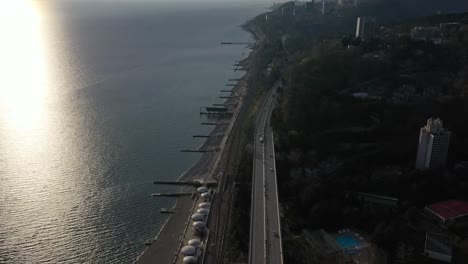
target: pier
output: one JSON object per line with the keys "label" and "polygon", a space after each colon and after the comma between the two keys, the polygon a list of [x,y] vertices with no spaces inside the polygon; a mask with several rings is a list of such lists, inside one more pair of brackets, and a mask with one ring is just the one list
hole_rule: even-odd
{"label": "pier", "polygon": [[205,107],[206,111],[209,112],[220,112],[224,113],[227,112],[227,108],[225,107],[216,107],[212,106],[214,107]]}
{"label": "pier", "polygon": [[218,149],[204,150],[196,150],[186,149],[182,149],[181,152],[195,153],[199,153],[214,152],[218,151]]}
{"label": "pier", "polygon": [[160,211],[160,213],[172,214],[176,212],[175,211],[170,209],[165,208],[161,208]]}
{"label": "pier", "polygon": [[207,182],[202,184],[201,182],[197,181],[156,181],[152,182],[155,184],[166,185],[185,185],[189,186],[198,187],[205,185],[205,186],[210,187],[216,186],[219,184],[216,182]]}
{"label": "pier", "polygon": [[194,193],[188,192],[190,193],[155,193],[151,194],[151,196],[156,197],[177,197],[186,196],[190,196]]}
{"label": "pier", "polygon": [[243,42],[221,42],[221,45],[251,45],[255,43]]}
{"label": "pier", "polygon": [[225,125],[229,124],[229,122],[202,122],[201,125]]}
{"label": "pier", "polygon": [[[231,115],[234,113],[230,112],[200,112],[200,115]],[[219,97],[222,98],[224,97]]]}
{"label": "pier", "polygon": [[154,181],[153,184],[166,185],[186,185],[191,186],[198,187],[202,186],[202,183],[197,181]]}
{"label": "pier", "polygon": [[213,106],[234,106],[238,104],[236,103],[224,103],[220,104],[213,104]]}
{"label": "pier", "polygon": [[209,135],[192,135],[193,138],[208,138],[211,136]]}
{"label": "pier", "polygon": [[[206,111],[207,112],[205,112],[200,109],[200,115],[226,115],[233,114],[232,112],[228,112],[228,110],[224,104],[223,106],[221,106],[205,107]],[[230,97],[222,97],[222,96],[219,98],[232,98]]]}
{"label": "pier", "polygon": [[203,150],[194,150],[186,149],[182,149],[181,152],[196,153],[204,153],[209,151]]}

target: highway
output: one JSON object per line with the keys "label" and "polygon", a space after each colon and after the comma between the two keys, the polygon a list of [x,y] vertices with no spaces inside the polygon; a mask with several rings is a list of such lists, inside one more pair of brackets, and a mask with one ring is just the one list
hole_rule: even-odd
{"label": "highway", "polygon": [[283,259],[280,223],[276,172],[273,133],[272,129],[270,125],[271,113],[275,105],[275,99],[276,89],[280,86],[280,82],[277,82],[265,98],[257,119],[254,143],[253,168],[252,191],[251,218],[249,261],[250,264],[283,264]]}

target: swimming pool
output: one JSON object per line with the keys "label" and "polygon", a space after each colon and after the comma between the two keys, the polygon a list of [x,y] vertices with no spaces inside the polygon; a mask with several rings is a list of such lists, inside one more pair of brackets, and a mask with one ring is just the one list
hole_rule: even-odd
{"label": "swimming pool", "polygon": [[361,243],[359,239],[356,237],[350,234],[344,234],[336,237],[336,240],[340,246],[344,249],[349,249],[354,248],[360,246]]}

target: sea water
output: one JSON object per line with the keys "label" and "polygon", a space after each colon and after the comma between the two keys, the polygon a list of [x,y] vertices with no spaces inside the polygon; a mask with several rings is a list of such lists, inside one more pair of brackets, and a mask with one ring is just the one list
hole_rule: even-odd
{"label": "sea water", "polygon": [[200,155],[179,151],[198,147],[204,140],[192,139],[191,135],[208,133],[213,128],[200,125],[205,120],[198,114],[201,107],[221,102],[219,90],[224,89],[228,78],[237,78],[242,75],[233,71],[233,64],[249,51],[240,45],[220,45],[221,41],[251,41],[251,37],[238,26],[262,11],[266,4],[258,2],[215,1],[211,2],[101,1],[35,1],[23,0],[2,6],[0,50],[0,263],[131,263],[144,250],[144,241],[155,236],[167,218],[158,211],[163,207],[172,207],[174,199],[149,197],[151,193],[175,191],[176,187],[152,185],[153,180],[175,180],[196,162]]}

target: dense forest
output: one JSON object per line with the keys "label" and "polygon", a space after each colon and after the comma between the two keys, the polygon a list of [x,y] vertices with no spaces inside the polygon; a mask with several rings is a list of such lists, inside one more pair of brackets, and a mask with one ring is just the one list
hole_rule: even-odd
{"label": "dense forest", "polygon": [[[399,245],[419,249],[407,258],[420,264],[418,256],[424,243],[424,231],[414,227],[421,223],[422,208],[429,203],[447,199],[468,199],[468,124],[464,117],[468,116],[468,29],[466,25],[448,33],[443,44],[410,39],[408,32],[414,26],[437,26],[445,22],[456,22],[465,23],[466,14],[457,14],[426,17],[390,23],[379,29],[374,39],[362,41],[349,35],[338,37],[334,34],[311,38],[297,31],[298,37],[291,37],[284,45],[285,51],[292,61],[283,74],[286,85],[279,95],[279,107],[275,110],[272,121],[274,126],[279,154],[279,184],[287,231],[292,236],[301,234],[302,230],[324,228],[332,232],[343,227],[354,227],[368,234],[374,242],[388,253],[388,260],[393,261],[399,253]],[[428,118],[438,118],[443,120],[446,128],[453,132],[447,170],[416,172],[414,166],[420,129]],[[394,197],[400,201],[398,208],[384,209],[369,209],[349,194],[362,192]],[[286,257],[291,263],[299,263],[304,259],[296,253],[302,249],[295,242],[285,243]],[[457,226],[452,229],[463,240],[467,232],[466,226]],[[275,27],[274,32],[281,32],[281,27]]]}
{"label": "dense forest", "polygon": [[[378,249],[373,252],[382,257],[377,263],[392,263],[397,260],[403,263],[433,263],[421,256],[427,226],[437,228],[422,215],[422,208],[429,203],[447,199],[468,199],[468,75],[468,13],[448,15],[447,11],[468,10],[468,3],[439,1],[402,0],[380,1],[362,1],[358,7],[329,5],[321,15],[321,5],[311,3],[297,8],[293,2],[273,6],[271,10],[246,23],[245,28],[256,36],[262,52],[260,64],[269,70],[257,71],[252,85],[255,90],[256,98],[249,115],[249,122],[253,122],[260,99],[274,82],[281,79],[284,85],[277,95],[278,105],[273,113],[272,122],[274,128],[281,209],[285,263],[333,263],[314,255],[303,233],[324,228],[331,233],[347,226],[364,234]],[[452,132],[447,169],[434,171],[416,171],[414,167],[420,129],[428,118],[442,118],[445,127]],[[234,246],[227,252],[230,260],[245,261],[247,253],[248,207],[250,201],[248,197],[251,168],[251,151],[247,145],[239,174],[239,197],[236,203],[237,226],[232,231],[230,241]],[[443,43],[411,39],[410,29],[417,26],[439,27],[440,23],[460,22],[456,28],[444,32]],[[458,236],[455,250],[459,263],[464,263],[468,254],[468,225],[453,225],[448,229]],[[365,41],[354,37],[357,16],[374,16],[377,22],[374,37]],[[394,206],[365,204],[357,197],[362,192],[398,201]]]}

